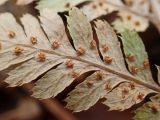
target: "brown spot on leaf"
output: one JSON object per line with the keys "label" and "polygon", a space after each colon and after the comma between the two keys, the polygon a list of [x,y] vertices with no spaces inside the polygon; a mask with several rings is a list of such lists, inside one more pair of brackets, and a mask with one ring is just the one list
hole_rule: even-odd
{"label": "brown spot on leaf", "polygon": [[73,68],[74,64],[72,60],[70,59],[68,59],[65,63],[66,67],[69,68]]}
{"label": "brown spot on leaf", "polygon": [[109,8],[105,8],[105,10],[108,14],[109,11]]}
{"label": "brown spot on leaf", "polygon": [[105,90],[108,91],[110,91],[112,88],[110,84],[108,82],[105,86]]}
{"label": "brown spot on leaf", "polygon": [[109,50],[109,46],[108,48],[107,44],[103,44],[105,45],[102,45],[102,50],[104,53],[108,51]]}
{"label": "brown spot on leaf", "polygon": [[129,93],[129,89],[127,88],[123,88],[122,91],[122,98],[126,98],[124,97]]}
{"label": "brown spot on leaf", "polygon": [[127,18],[127,20],[131,20],[132,16],[131,18],[131,15],[128,15]]}
{"label": "brown spot on leaf", "polygon": [[72,78],[78,78],[80,74],[77,72],[73,71],[72,74]]}
{"label": "brown spot on leaf", "polygon": [[97,48],[96,47],[96,41],[94,40],[92,40],[90,44],[90,48],[93,49]]}
{"label": "brown spot on leaf", "polygon": [[38,58],[40,62],[44,62],[46,60],[46,56],[44,52],[39,52],[38,54]]}
{"label": "brown spot on leaf", "polygon": [[16,55],[20,55],[22,52],[23,50],[24,49],[18,46],[16,47],[15,48],[15,53]]}
{"label": "brown spot on leaf", "polygon": [[102,71],[98,71],[94,74],[96,74],[96,79],[98,80],[102,80],[103,76],[103,72]]}
{"label": "brown spot on leaf", "polygon": [[60,45],[58,41],[56,39],[54,42],[53,40],[52,47],[54,49],[55,49],[59,48]]}
{"label": "brown spot on leaf", "polygon": [[149,67],[149,61],[145,60],[144,62],[143,60],[143,65],[144,69],[150,68]]}
{"label": "brown spot on leaf", "polygon": [[130,81],[129,86],[131,90],[135,89],[135,83],[133,82],[131,82]]}
{"label": "brown spot on leaf", "polygon": [[156,105],[153,103],[154,104],[150,106],[150,107],[152,111],[152,113],[156,114],[158,111],[158,105]]}
{"label": "brown spot on leaf", "polygon": [[107,56],[104,57],[104,62],[107,64],[111,64],[113,60],[111,57]]}
{"label": "brown spot on leaf", "polygon": [[131,54],[130,54],[125,57],[129,60],[127,61],[134,62],[135,60],[135,56]]}
{"label": "brown spot on leaf", "polygon": [[71,6],[69,2],[68,1],[65,5],[66,8],[70,8],[70,6]]}
{"label": "brown spot on leaf", "polygon": [[132,74],[134,75],[138,73],[138,68],[135,66],[131,66],[130,69]]}
{"label": "brown spot on leaf", "polygon": [[94,9],[98,8],[97,7],[97,6],[94,2],[92,5],[93,10]]}
{"label": "brown spot on leaf", "polygon": [[14,38],[16,35],[16,33],[12,31],[11,30],[8,34],[9,39],[10,38]]}
{"label": "brown spot on leaf", "polygon": [[135,23],[135,26],[140,26],[140,22],[139,21],[135,21],[134,25]]}
{"label": "brown spot on leaf", "polygon": [[85,54],[85,49],[81,47],[79,47],[76,52],[77,52],[77,55],[80,56]]}
{"label": "brown spot on leaf", "polygon": [[133,1],[132,0],[128,0],[130,1],[127,1],[127,5],[132,6],[133,5]]}
{"label": "brown spot on leaf", "polygon": [[99,2],[99,6],[102,7],[103,6],[103,2]]}
{"label": "brown spot on leaf", "polygon": [[142,100],[143,100],[144,96],[144,94],[140,92],[139,91],[137,98],[137,99]]}
{"label": "brown spot on leaf", "polygon": [[32,36],[30,39],[30,40],[33,45],[37,43],[37,38]]}
{"label": "brown spot on leaf", "polygon": [[128,94],[129,93],[129,89],[127,88],[123,88],[122,93],[124,94]]}
{"label": "brown spot on leaf", "polygon": [[87,85],[89,88],[93,86],[93,81],[89,81],[91,80],[87,81],[86,80]]}

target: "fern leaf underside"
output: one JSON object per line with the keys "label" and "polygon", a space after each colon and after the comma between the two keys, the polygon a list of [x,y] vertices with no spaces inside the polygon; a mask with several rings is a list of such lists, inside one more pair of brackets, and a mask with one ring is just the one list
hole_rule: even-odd
{"label": "fern leaf underside", "polygon": [[[13,67],[8,70],[8,76],[3,80],[12,87],[19,86],[32,81],[39,77],[40,75],[44,74],[37,82],[36,80],[33,90],[33,97],[44,99],[54,97],[61,92],[80,76],[89,71],[93,71],[93,74],[90,75],[72,91],[70,92],[68,97],[65,99],[68,108],[76,112],[89,109],[92,106],[101,98],[107,98],[103,103],[111,108],[109,110],[124,110],[129,108],[133,105],[140,102],[150,93],[154,91],[142,85],[147,84],[156,86],[152,79],[147,56],[145,49],[141,40],[135,32],[125,31],[122,35],[122,40],[124,47],[126,58],[130,55],[136,56],[134,62],[127,61],[130,72],[126,68],[123,55],[121,51],[120,44],[114,31],[106,21],[97,20],[94,27],[99,41],[94,40],[93,35],[92,27],[87,18],[78,8],[72,8],[69,12],[69,16],[67,16],[68,29],[73,41],[73,47],[66,34],[65,27],[61,18],[57,13],[47,9],[41,11],[39,18],[41,23],[34,17],[28,14],[24,15],[21,20],[24,30],[22,28],[16,21],[14,17],[9,13],[0,14],[0,43],[1,47],[0,52],[0,64],[1,66],[0,71],[6,70],[11,66]],[[129,45],[128,43],[128,39],[131,35],[133,39]],[[145,60],[147,67],[141,66]],[[131,44],[134,49],[129,49]],[[140,48],[135,50],[136,45]],[[135,40],[138,45],[134,44]]]}

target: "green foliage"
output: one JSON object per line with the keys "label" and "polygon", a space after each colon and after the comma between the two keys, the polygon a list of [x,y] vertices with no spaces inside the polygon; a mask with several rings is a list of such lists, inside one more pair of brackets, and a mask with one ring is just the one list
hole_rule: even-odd
{"label": "green foliage", "polygon": [[[137,33],[133,31],[126,30],[120,34],[123,36],[121,38],[123,45],[124,52],[126,57],[126,61],[128,65],[128,67],[130,71],[132,74],[136,74],[136,76],[142,79],[143,80],[147,81],[147,82],[152,84],[153,83],[155,82],[153,81],[150,69],[148,58],[147,52],[145,51],[145,47],[142,40],[141,39]],[[136,73],[137,71],[137,74]]]}

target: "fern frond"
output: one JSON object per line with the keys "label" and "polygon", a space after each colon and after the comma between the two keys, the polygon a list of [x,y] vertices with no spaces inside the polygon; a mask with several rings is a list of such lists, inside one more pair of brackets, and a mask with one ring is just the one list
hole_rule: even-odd
{"label": "fern frond", "polygon": [[[128,5],[128,2],[125,3],[120,0],[89,0],[87,1],[91,1],[79,8],[87,15],[87,17],[91,20],[95,19],[103,15],[106,15],[115,11],[118,11],[118,16],[120,17],[116,19],[113,23],[114,28],[119,32],[122,32],[123,29],[122,28],[126,27],[131,30],[141,31],[145,31],[149,25],[149,19],[145,17],[150,15],[149,11],[150,7],[150,6],[148,1],[135,1],[133,0],[131,5]],[[54,11],[59,12],[63,12],[74,6],[75,6],[80,3],[84,3],[84,2],[88,0],[75,0],[77,1],[67,0],[69,1],[63,0],[56,1],[48,0],[41,0],[38,2],[38,6],[36,8],[41,11],[42,9],[47,8],[53,9]],[[68,6],[69,5],[71,6]],[[69,7],[66,7],[67,6]]]}
{"label": "fern frond", "polygon": [[[146,95],[152,92],[160,92],[160,89],[152,79],[147,56],[144,46],[141,40],[135,32],[125,31],[122,35],[122,40],[126,56],[127,58],[130,53],[135,55],[135,60],[132,64],[127,60],[128,66],[134,65],[134,68],[127,70],[122,52],[120,46],[120,44],[115,33],[111,27],[107,22],[99,20],[95,21],[95,28],[98,39],[98,41],[94,40],[93,37],[92,27],[87,18],[78,8],[72,8],[69,12],[69,16],[67,16],[68,29],[73,41],[73,46],[65,33],[65,27],[61,18],[58,14],[50,10],[43,10],[40,14],[40,22],[34,17],[28,14],[25,15],[20,19],[24,29],[19,25],[11,14],[5,13],[0,15],[0,41],[1,45],[0,54],[0,59],[1,71],[6,69],[12,66],[7,74],[9,75],[3,80],[12,87],[19,86],[30,82],[42,75],[36,83],[33,89],[33,96],[42,99],[53,97],[60,93],[74,81],[78,77],[87,72],[91,71],[94,73],[90,75],[72,91],[66,99],[68,108],[76,112],[86,110],[95,104],[100,98],[106,98],[104,104],[108,105],[111,110],[122,110],[127,109],[133,105],[142,101]],[[141,69],[144,59],[147,63],[147,67]],[[132,37],[132,41],[128,40]]]}
{"label": "fern frond", "polygon": [[56,12],[63,12],[70,9],[71,8],[81,3],[89,1],[94,1],[92,0],[40,0],[38,3],[37,7],[36,8],[41,11],[42,10],[46,8],[48,8],[52,9]]}
{"label": "fern frond", "polygon": [[134,120],[159,120],[160,116],[160,96],[159,94],[150,98],[152,100],[149,102],[145,103],[142,107],[138,108],[135,112]]}

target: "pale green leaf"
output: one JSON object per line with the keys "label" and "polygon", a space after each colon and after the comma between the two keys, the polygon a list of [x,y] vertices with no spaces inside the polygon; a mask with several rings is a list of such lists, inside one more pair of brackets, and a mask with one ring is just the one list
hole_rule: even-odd
{"label": "pale green leaf", "polygon": [[129,22],[123,22],[123,20],[117,18],[112,24],[117,33],[120,33],[126,30],[127,29],[133,30]]}
{"label": "pale green leaf", "polygon": [[[114,23],[113,25],[115,29],[119,32],[123,30],[126,26],[124,25],[127,25],[127,28],[131,30],[136,30],[137,32],[144,31],[146,30],[149,25],[149,20],[136,14],[133,14],[135,13],[141,14],[144,15],[148,15],[149,13],[149,2],[147,1],[142,1],[144,2],[138,1],[132,1],[132,5],[128,6],[121,1],[123,0],[102,0],[104,1],[95,0],[86,5],[84,5],[81,9],[87,16],[87,17],[91,20],[95,19],[103,15],[106,15],[115,11],[118,11],[118,14],[119,18],[115,19]],[[129,9],[130,10],[125,10],[125,8]],[[132,13],[131,11],[133,11],[133,13]]]}
{"label": "pale green leaf", "polygon": [[[124,52],[126,57],[126,61],[128,65],[130,71],[133,75],[142,79],[149,83],[154,84],[155,84],[153,80],[152,81],[152,77],[148,60],[148,56],[145,50],[144,44],[143,43],[141,39],[136,32],[126,30],[120,34],[123,36],[121,37],[123,45]],[[110,110],[120,110],[122,111],[131,107],[131,106],[140,102],[144,99],[147,94],[154,92],[150,90],[149,90],[142,86],[137,85],[134,83],[121,83],[120,85],[105,96],[106,100],[106,101],[102,102],[106,105],[110,107]],[[134,67],[139,70],[137,71],[133,71],[135,70],[131,67]],[[131,88],[131,86],[134,86],[134,88]],[[146,62],[145,64],[143,63]],[[145,66],[146,65],[148,66]],[[139,97],[140,96],[142,97]]]}
{"label": "pale green leaf", "polygon": [[136,110],[135,113],[134,120],[159,120],[160,118],[160,96],[159,94],[153,97],[151,97],[151,101],[146,103],[141,107]]}
{"label": "pale green leaf", "polygon": [[75,6],[79,4],[87,1],[92,1],[90,0],[40,0],[38,3],[37,7],[35,7],[39,10],[42,10],[46,8],[48,8],[52,9],[56,12],[63,12],[70,9],[70,8]]}
{"label": "pale green leaf", "polygon": [[[81,10],[85,13],[83,14],[86,14],[89,20],[93,20],[103,15],[106,15],[114,11],[119,10],[118,8],[110,4],[108,4],[108,2],[112,2],[112,0],[105,0],[101,1],[99,0],[95,0],[86,5],[82,6]],[[121,0],[114,0],[114,4],[122,6],[120,5],[123,5]]]}
{"label": "pale green leaf", "polygon": [[[77,51],[79,48],[84,50],[85,54],[86,53],[84,57],[88,57],[86,58],[91,60],[93,59],[98,62],[100,62],[99,55],[97,51],[97,49],[96,45],[94,49],[91,49],[92,45],[91,47],[91,42],[94,41],[93,36],[92,28],[90,23],[89,22],[87,18],[83,13],[84,12],[80,12],[79,9],[74,7],[75,8],[72,8],[69,12],[69,17],[67,17],[68,28],[73,41],[74,45]],[[83,55],[82,56],[83,58]]]}
{"label": "pale green leaf", "polygon": [[[152,78],[149,62],[147,53],[145,49],[145,47],[142,40],[137,33],[133,31],[126,30],[120,34],[123,36],[121,38],[123,45],[124,52],[126,57],[126,59],[130,72],[136,76],[144,80],[149,83],[154,83],[153,79]],[[134,69],[135,68],[138,70],[134,71]]]}
{"label": "pale green leaf", "polygon": [[[144,44],[143,43],[141,39],[136,32],[125,30],[126,31],[122,32],[122,37],[121,37],[123,45],[125,56],[126,54],[126,61],[129,67],[130,72],[135,76],[140,78],[151,84],[155,84],[155,83],[152,78],[152,77],[148,60],[148,56],[145,50]],[[121,83],[120,85],[105,96],[106,100],[106,101],[102,102],[106,105],[110,107],[110,110],[124,110],[129,108],[133,105],[140,102],[144,99],[147,94],[154,92],[152,91],[147,89],[142,86],[134,85],[136,84],[134,83]],[[131,84],[132,84],[135,86],[134,89],[132,89],[128,86]],[[134,72],[132,67],[137,67],[138,71]],[[143,95],[141,99],[136,98],[139,96],[139,94]],[[128,93],[124,95],[123,96],[123,91],[128,91]],[[116,96],[118,97],[115,97]],[[126,104],[127,103],[129,104]]]}
{"label": "pale green leaf", "polygon": [[85,15],[81,12],[77,12],[79,11],[78,8],[71,8],[73,9],[69,11],[69,17],[67,17],[68,28],[70,32],[70,34],[72,38],[76,49],[78,49],[78,48],[83,46],[87,51],[90,47],[90,43],[93,39],[92,27],[91,26],[88,20]]}
{"label": "pale green leaf", "polygon": [[144,18],[140,16],[138,16],[134,14],[127,11],[122,11],[117,14],[121,17],[119,18],[118,18],[112,23],[114,28],[116,28],[114,29],[118,31],[116,32],[120,32],[118,33],[125,31],[126,28],[130,30],[134,30],[138,32],[142,32],[146,30],[148,28],[149,24],[149,23],[148,19]]}
{"label": "pale green leaf", "polygon": [[[104,96],[114,88],[118,84],[125,81],[123,79],[117,78],[119,77],[114,75],[108,74],[104,74],[102,80],[97,79],[97,73],[95,73],[93,74],[87,78],[86,79],[85,81],[78,85],[76,87],[73,91],[69,93],[69,96],[64,100],[68,103],[66,107],[74,111],[75,112],[79,112],[83,110],[87,110],[91,107],[98,102],[99,99],[104,98]],[[92,83],[94,84],[89,87],[89,85],[90,83]],[[111,88],[106,88],[107,86],[107,85]]]}
{"label": "pale green leaf", "polygon": [[[110,107],[109,111],[110,110],[118,110],[122,111],[131,107],[136,104],[141,102],[146,96],[147,95],[150,93],[151,93],[151,91],[142,86],[137,85],[132,83],[130,83],[124,82],[126,83],[122,83],[114,89],[110,93],[106,94],[105,98],[108,99],[102,103]],[[132,84],[134,85],[134,88],[131,88]]]}

